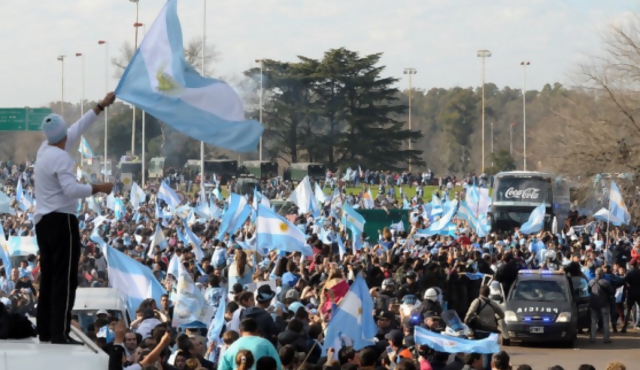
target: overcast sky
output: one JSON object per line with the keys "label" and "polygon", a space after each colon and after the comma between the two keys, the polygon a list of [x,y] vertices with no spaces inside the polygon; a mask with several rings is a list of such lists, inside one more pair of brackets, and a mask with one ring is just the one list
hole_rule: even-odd
{"label": "overcast sky", "polygon": [[[420,88],[480,85],[481,64],[476,55],[477,49],[488,49],[494,54],[487,62],[487,81],[520,88],[522,84],[521,60],[532,61],[527,73],[527,87],[540,89],[547,82],[570,82],[571,68],[587,54],[596,52],[600,46],[600,36],[611,23],[623,20],[640,7],[632,0],[313,0],[207,0],[207,41],[214,44],[221,57],[215,67],[217,75],[238,77],[259,58],[294,60],[297,54],[319,59],[328,48],[344,47],[364,53],[385,52],[382,61],[387,67],[385,74],[402,77],[403,67],[414,67],[418,70],[413,85]],[[105,49],[96,42],[101,39],[108,40],[111,57],[117,53],[124,42],[134,39],[135,5],[127,0],[62,0],[16,1],[0,0],[0,42],[2,53],[0,60],[0,107],[40,106],[61,97],[61,64],[55,59],[59,55],[68,55],[65,65],[65,101],[81,100],[81,61],[74,54],[81,51],[86,57],[86,98],[95,100],[105,94]],[[201,36],[203,24],[203,0],[180,0],[178,9],[185,40]],[[150,25],[163,5],[164,0],[140,0],[140,22]],[[114,89],[117,83],[110,70],[109,89]],[[400,87],[407,86],[404,78]]]}

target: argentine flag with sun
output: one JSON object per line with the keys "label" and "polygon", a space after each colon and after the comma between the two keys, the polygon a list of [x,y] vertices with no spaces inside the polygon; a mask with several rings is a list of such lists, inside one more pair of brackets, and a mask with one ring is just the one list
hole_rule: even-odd
{"label": "argentine flag with sun", "polygon": [[181,27],[177,14],[177,0],[168,0],[128,65],[115,91],[118,98],[134,105],[186,135],[211,145],[240,152],[255,152],[264,129],[258,121],[245,119],[243,102],[233,88],[223,81],[202,76],[185,60]]}
{"label": "argentine flag with sun", "polygon": [[300,252],[306,256],[313,256],[313,252],[310,246],[306,245],[306,238],[304,233],[288,220],[280,216],[264,205],[258,203],[257,230],[256,232],[258,248],[265,248],[269,250],[276,250],[293,253],[294,252]]}

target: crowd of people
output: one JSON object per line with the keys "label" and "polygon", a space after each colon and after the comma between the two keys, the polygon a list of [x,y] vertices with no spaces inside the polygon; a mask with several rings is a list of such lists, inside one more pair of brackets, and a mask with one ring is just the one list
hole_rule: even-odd
{"label": "crowd of people", "polygon": [[[610,343],[608,318],[614,331],[626,331],[630,322],[638,325],[633,309],[640,300],[640,235],[618,228],[584,228],[582,232],[524,234],[518,229],[479,237],[463,219],[453,219],[457,229],[452,234],[424,237],[419,234],[430,222],[423,212],[424,191],[410,198],[403,195],[408,186],[415,186],[406,174],[377,174],[368,184],[381,187],[379,207],[390,203],[412,210],[411,224],[384,228],[379,235],[355,235],[350,239],[336,206],[361,204],[364,194],[348,195],[346,183],[361,176],[343,179],[331,176],[322,186],[332,189],[317,214],[298,212],[295,205],[290,211],[293,224],[305,234],[311,255],[278,250],[277,244],[263,251],[250,245],[258,231],[254,217],[247,216],[233,231],[221,234],[221,215],[195,219],[193,209],[209,202],[222,211],[226,206],[219,187],[208,195],[195,190],[181,207],[191,210],[189,219],[167,205],[159,183],[143,185],[141,193],[117,185],[110,196],[112,185],[96,184],[77,190],[79,201],[72,224],[70,216],[34,209],[35,202],[53,204],[51,199],[36,195],[39,159],[33,164],[1,164],[5,198],[14,200],[2,217],[2,231],[7,237],[38,236],[39,253],[0,259],[0,315],[38,316],[38,339],[63,344],[82,344],[67,335],[55,337],[58,328],[64,333],[64,324],[75,326],[109,354],[111,369],[222,369],[361,369],[482,370],[533,369],[535,365],[513,364],[507,353],[451,353],[424,346],[413,333],[420,328],[437,334],[446,328],[445,317],[457,316],[470,328],[469,337],[477,341],[499,332],[505,312],[488,298],[495,283],[508,292],[521,268],[555,270],[590,279],[591,339],[595,340],[598,323],[604,331],[604,343]],[[81,323],[75,314],[68,323],[61,305],[74,306],[70,291],[77,287],[106,288],[110,285],[109,250],[123,253],[138,264],[146,265],[167,293],[146,299],[137,307],[127,307],[135,316],[129,326],[114,310],[97,310],[94,321]],[[339,314],[357,281],[364,281],[375,310],[354,315],[374,317],[376,332],[367,346],[355,346],[359,339],[340,336],[325,340],[330,319]],[[175,272],[185,270],[210,311],[209,322],[176,326],[176,307],[184,287]],[[65,254],[77,276],[50,278],[52,259],[60,258],[60,250],[52,250],[56,241],[42,235],[56,235],[66,226],[62,240],[79,241],[76,257],[73,248]],[[452,196],[464,199],[465,186],[455,187],[455,178],[449,178],[435,196],[447,199]],[[49,142],[65,150],[65,138],[53,128],[45,132]],[[422,188],[434,175],[428,170],[415,185]],[[42,322],[51,319],[49,309],[63,320],[42,326]],[[94,109],[95,116],[109,103],[109,97]],[[462,181],[487,186],[487,178]],[[625,370],[621,363],[612,363],[607,370]],[[67,299],[56,303],[51,294],[65,295]],[[262,186],[279,188],[276,180]],[[41,181],[53,181],[54,176],[41,176]],[[248,193],[247,202],[252,205],[254,195]],[[154,234],[160,229],[162,244]],[[28,196],[32,203],[20,201]],[[579,369],[593,369],[588,364]]]}
{"label": "crowd of people", "polygon": [[[178,216],[164,221],[155,218],[153,210],[158,199],[155,187],[151,187],[144,202],[136,209],[129,203],[123,218],[117,221],[113,211],[104,207],[102,214],[109,219],[97,225],[91,222],[100,216],[84,203],[78,214],[83,249],[79,260],[78,283],[80,287],[109,287],[105,254],[91,238],[94,226],[107,244],[148,266],[170,293],[157,302],[152,299],[135,308],[136,318],[128,328],[110,312],[99,313],[94,324],[82,328],[88,336],[110,353],[114,368],[175,369],[268,369],[297,368],[368,369],[377,368],[416,369],[507,369],[511,367],[508,353],[502,352],[493,355],[489,364],[481,354],[440,353],[416,344],[412,336],[415,325],[440,332],[444,304],[467,322],[477,313],[484,325],[474,336],[480,338],[480,332],[499,332],[499,319],[504,316],[499,306],[488,304],[478,312],[478,297],[487,297],[490,289],[466,275],[477,272],[492,276],[508,290],[520,268],[564,269],[570,273],[582,274],[595,281],[602,279],[612,285],[611,293],[622,287],[622,295],[609,311],[613,329],[626,330],[634,305],[640,297],[640,282],[637,267],[640,260],[640,246],[631,242],[639,237],[613,227],[609,235],[614,241],[608,249],[597,248],[596,235],[575,235],[565,238],[546,232],[530,236],[508,233],[493,233],[485,238],[477,238],[464,221],[458,220],[457,236],[435,236],[416,240],[412,248],[404,247],[427,222],[419,216],[408,232],[386,229],[357,252],[348,242],[343,257],[335,252],[336,247],[319,239],[321,225],[311,215],[297,215],[295,222],[308,236],[315,255],[308,259],[297,253],[282,256],[276,249],[265,255],[242,249],[238,241],[249,240],[257,230],[249,218],[235,234],[216,239],[220,220],[211,220],[191,227],[200,240],[205,257],[198,260],[191,246],[178,236],[182,223]],[[331,316],[331,309],[339,305],[357,275],[364,277],[375,301],[378,331],[376,344],[357,351],[345,344],[336,352],[323,350],[323,332]],[[173,255],[178,256],[209,304],[217,308],[224,299],[226,324],[218,342],[209,341],[202,328],[182,328],[179,334],[171,324],[173,314],[171,296],[175,289],[175,278],[167,271]],[[0,288],[3,302],[9,311],[34,314],[40,280],[39,256],[29,255],[10,271],[0,268]],[[25,192],[35,197],[30,165],[4,165],[5,190],[11,198],[19,180]],[[2,226],[7,236],[33,235],[33,221],[16,204],[17,216],[5,215]],[[168,248],[147,252],[156,224],[161,224]],[[399,304],[423,300],[418,321],[398,311]],[[322,216],[332,233],[339,234],[339,221],[331,218],[331,207],[327,203]],[[529,245],[540,239],[546,248],[533,255]],[[246,284],[271,282],[276,285],[264,284],[251,293]],[[341,194],[344,201],[356,203],[357,199]],[[197,194],[188,201],[194,207],[199,201]],[[119,191],[116,195],[126,201],[129,195]],[[625,369],[621,364],[612,364],[609,369]],[[604,239],[604,230],[597,229],[595,233]],[[593,307],[606,308],[594,300]],[[517,369],[533,368],[520,364]],[[593,297],[599,297],[595,287]]]}

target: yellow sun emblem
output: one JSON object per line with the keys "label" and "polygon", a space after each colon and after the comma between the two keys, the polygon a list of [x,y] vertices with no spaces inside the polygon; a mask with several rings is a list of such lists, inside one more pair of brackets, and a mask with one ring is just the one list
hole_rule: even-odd
{"label": "yellow sun emblem", "polygon": [[287,223],[281,222],[279,226],[280,231],[285,232],[287,232],[289,229],[288,225],[286,224]]}
{"label": "yellow sun emblem", "polygon": [[159,93],[169,96],[178,96],[182,92],[183,88],[170,74],[164,72],[164,67],[161,67],[156,74],[157,84],[158,82],[157,89]]}
{"label": "yellow sun emblem", "polygon": [[128,185],[131,181],[131,179],[127,177],[126,177],[122,180],[125,185]]}
{"label": "yellow sun emblem", "polygon": [[358,310],[358,315],[360,315],[361,316],[363,312],[363,308],[361,306]]}

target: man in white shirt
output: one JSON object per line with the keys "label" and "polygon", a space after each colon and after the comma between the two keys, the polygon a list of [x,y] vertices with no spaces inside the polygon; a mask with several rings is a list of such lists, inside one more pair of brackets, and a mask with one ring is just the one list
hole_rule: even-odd
{"label": "man in white shirt", "polygon": [[106,183],[90,185],[78,183],[76,179],[76,164],[70,152],[78,143],[84,132],[96,121],[99,114],[115,100],[115,93],[108,93],[100,103],[69,128],[63,118],[54,113],[44,118],[41,128],[47,139],[38,150],[35,168],[35,187],[37,199],[34,215],[37,240],[40,252],[41,280],[37,316],[37,328],[40,341],[58,344],[82,344],[69,337],[71,318],[71,311],[74,305],[81,245],[78,220],[75,214],[78,200],[99,193],[110,194],[114,184]]}

